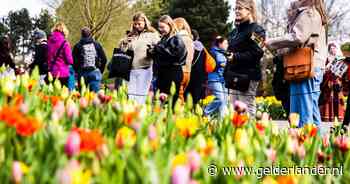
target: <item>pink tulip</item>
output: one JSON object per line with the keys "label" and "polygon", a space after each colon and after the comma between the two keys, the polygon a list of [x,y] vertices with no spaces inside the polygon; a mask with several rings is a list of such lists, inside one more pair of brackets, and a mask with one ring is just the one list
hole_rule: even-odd
{"label": "pink tulip", "polygon": [[198,169],[199,171],[200,166],[201,158],[198,152],[194,151],[190,151],[188,154],[188,157],[190,169],[192,173],[197,171]]}
{"label": "pink tulip", "polygon": [[290,128],[289,130],[288,128],[288,133],[291,138],[298,138],[299,134],[299,130],[296,128]]}
{"label": "pink tulip", "polygon": [[266,150],[266,155],[269,160],[273,162],[275,162],[276,161],[277,153],[273,148],[269,148],[271,149]]}
{"label": "pink tulip", "polygon": [[69,118],[75,118],[79,116],[79,110],[78,108],[74,102],[71,102],[67,104],[67,114]]}
{"label": "pink tulip", "polygon": [[154,125],[150,125],[148,131],[148,138],[152,141],[156,139],[157,137],[157,131],[155,126]]}
{"label": "pink tulip", "polygon": [[168,97],[168,95],[164,93],[161,93],[159,97],[159,98],[162,103],[166,101]]}
{"label": "pink tulip", "polygon": [[63,102],[61,101],[59,101],[53,108],[52,119],[55,121],[57,121],[61,119],[64,115],[65,111],[65,107]]}
{"label": "pink tulip", "polygon": [[68,136],[67,141],[65,145],[65,153],[70,157],[71,157],[79,153],[80,151],[80,142],[81,144],[80,136],[76,131],[72,131]]}
{"label": "pink tulip", "polygon": [[245,113],[247,109],[248,108],[246,103],[242,102],[237,100],[237,101],[234,102],[234,110],[238,113]]}
{"label": "pink tulip", "polygon": [[80,101],[80,107],[83,109],[87,107],[88,107],[88,101],[85,97],[81,97],[83,98],[80,98],[79,103]]}
{"label": "pink tulip", "polygon": [[299,145],[297,148],[297,155],[300,157],[298,158],[304,159],[306,154],[305,148],[304,145]]}
{"label": "pink tulip", "polygon": [[93,100],[93,102],[92,102],[94,106],[100,106],[101,104],[101,102],[99,98],[97,97],[96,96]]}
{"label": "pink tulip", "polygon": [[344,153],[348,151],[350,146],[349,138],[345,136],[340,136],[335,139],[335,144],[340,150],[341,151]]}
{"label": "pink tulip", "polygon": [[236,171],[239,171],[234,174],[236,174],[235,177],[237,179],[239,179],[243,177],[245,173],[244,172],[244,166],[245,168],[244,163],[242,160],[239,162],[239,167],[238,165],[239,170]]}
{"label": "pink tulip", "polygon": [[20,162],[16,161],[15,160],[12,164],[12,178],[15,184],[16,183],[21,183],[23,176],[23,171],[22,171]]}
{"label": "pink tulip", "polygon": [[131,126],[136,132],[140,132],[139,131],[141,128],[142,124],[139,122],[135,122],[131,124]]}
{"label": "pink tulip", "polygon": [[324,137],[323,135],[322,142],[323,146],[325,147],[329,147],[330,146],[330,142],[329,139],[330,139],[329,135],[325,135]]}
{"label": "pink tulip", "polygon": [[175,167],[172,173],[172,184],[188,184],[190,181],[191,180],[190,175],[190,168],[188,166],[184,166],[180,165]]}
{"label": "pink tulip", "polygon": [[270,119],[270,115],[268,113],[264,112],[262,115],[262,120],[261,118],[262,122],[268,122]]}
{"label": "pink tulip", "polygon": [[189,184],[199,184],[199,182],[195,180],[191,180]]}
{"label": "pink tulip", "polygon": [[74,160],[70,160],[66,166],[62,169],[59,170],[57,174],[58,178],[58,183],[61,184],[71,184],[73,179],[72,173],[79,170],[80,169],[80,165],[79,165],[78,161]]}
{"label": "pink tulip", "polygon": [[26,103],[22,103],[20,106],[20,111],[25,114],[27,114],[29,110],[29,108],[27,104]]}

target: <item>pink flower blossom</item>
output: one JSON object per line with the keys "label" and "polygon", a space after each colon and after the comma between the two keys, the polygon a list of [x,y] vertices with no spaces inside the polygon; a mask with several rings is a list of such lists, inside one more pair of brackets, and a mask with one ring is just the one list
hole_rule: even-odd
{"label": "pink flower blossom", "polygon": [[238,100],[234,102],[234,110],[238,113],[245,113],[248,107],[247,108],[247,104],[241,101],[238,101]]}
{"label": "pink flower blossom", "polygon": [[79,153],[80,151],[80,144],[81,142],[79,133],[78,133],[75,131],[71,131],[68,136],[67,141],[65,145],[65,153],[70,157],[71,157]]}
{"label": "pink flower blossom", "polygon": [[200,166],[201,158],[198,152],[194,151],[190,151],[188,154],[188,158],[190,169],[192,173],[197,171],[198,169],[199,171]]}
{"label": "pink flower blossom", "polygon": [[190,168],[188,166],[184,166],[181,165],[177,166],[173,169],[171,180],[172,182],[172,184],[187,184],[191,181],[190,172]]}

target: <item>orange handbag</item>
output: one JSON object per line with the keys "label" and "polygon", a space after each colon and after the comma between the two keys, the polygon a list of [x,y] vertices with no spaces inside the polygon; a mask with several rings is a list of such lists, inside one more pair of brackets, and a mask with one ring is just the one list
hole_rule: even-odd
{"label": "orange handbag", "polygon": [[284,74],[284,79],[288,81],[302,81],[302,80],[311,78],[314,76],[313,67],[313,60],[314,52],[312,48],[308,47],[303,47],[305,48],[297,48],[291,52],[283,56]]}
{"label": "orange handbag", "polygon": [[211,73],[215,71],[216,66],[216,62],[215,60],[207,50],[208,49],[204,48],[205,56],[205,69],[206,73]]}

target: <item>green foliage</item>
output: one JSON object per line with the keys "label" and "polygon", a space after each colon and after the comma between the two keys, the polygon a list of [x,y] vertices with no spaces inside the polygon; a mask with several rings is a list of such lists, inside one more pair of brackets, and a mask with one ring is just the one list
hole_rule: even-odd
{"label": "green foliage", "polygon": [[174,18],[178,17],[182,17],[186,19],[190,25],[192,29],[197,29],[200,35],[201,40],[204,44],[208,46],[211,42],[212,38],[218,35],[227,35],[230,25],[227,23],[229,15],[229,11],[230,7],[227,1],[223,0],[171,0],[170,5],[169,14]]}
{"label": "green foliage", "polygon": [[24,8],[18,11],[14,11],[9,12],[8,19],[8,25],[10,33],[10,38],[11,38],[14,45],[15,50],[15,54],[25,54],[26,50],[29,46],[31,43],[30,39],[31,37],[32,25],[32,21],[30,16],[28,10]]}
{"label": "green foliage", "polygon": [[170,0],[140,0],[133,7],[135,11],[141,11],[145,13],[151,22],[155,25],[160,16],[165,15],[163,14],[168,14],[169,4],[170,6]]}
{"label": "green foliage", "polygon": [[39,15],[38,17],[34,18],[34,28],[38,28],[46,32],[47,36],[51,31],[51,29],[54,25],[55,20],[54,19],[53,15],[52,15],[47,11],[49,10],[43,9]]}
{"label": "green foliage", "polygon": [[4,22],[0,22],[0,35],[2,35],[7,34],[9,30],[5,23]]}
{"label": "green foliage", "polygon": [[[98,1],[92,0],[89,2],[95,5],[91,6],[88,13],[92,15],[96,15],[95,19],[91,20],[87,18],[83,11],[86,11],[84,1],[80,0],[65,0],[56,10],[56,15],[58,20],[64,22],[68,28],[70,32],[68,39],[72,45],[76,44],[81,38],[80,31],[82,27],[87,26],[91,28],[91,24],[92,25],[98,24],[99,21],[104,14],[105,13],[102,6],[105,1]],[[113,50],[117,45],[119,41],[124,35],[126,30],[130,29],[130,24],[131,10],[127,8],[115,10],[107,19],[104,19],[108,22],[101,27],[96,27],[95,31],[99,32],[99,36],[94,38],[100,42],[104,48],[106,52],[107,56],[111,56]],[[122,0],[113,0],[119,3],[125,2]]]}

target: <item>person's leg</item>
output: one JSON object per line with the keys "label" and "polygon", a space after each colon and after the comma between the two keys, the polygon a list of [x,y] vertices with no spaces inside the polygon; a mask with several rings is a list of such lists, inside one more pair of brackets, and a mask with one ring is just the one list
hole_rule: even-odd
{"label": "person's leg", "polygon": [[346,125],[347,126],[348,126],[350,122],[350,89],[349,92],[347,100],[347,104],[346,107],[345,114],[342,126],[344,129]]}
{"label": "person's leg", "polygon": [[209,115],[219,110],[219,113],[221,113],[222,100],[222,96],[221,91],[222,91],[222,87],[220,82],[208,82],[208,87],[212,94],[215,98],[212,103],[209,104],[205,107],[204,112],[207,115]]}
{"label": "person's leg", "polygon": [[313,84],[312,79],[309,79],[295,84],[294,85],[298,87],[297,92],[296,90],[294,94],[291,94],[297,98],[298,98],[298,110],[297,112],[300,116],[300,121],[299,126],[300,128],[309,123],[315,123],[314,120],[314,108],[313,95],[314,97],[313,90]]}
{"label": "person's leg", "polygon": [[256,101],[255,103],[256,98],[256,94],[259,83],[258,81],[251,81],[249,87],[248,91],[242,94],[240,98],[244,100],[242,102],[246,103],[248,107],[248,113],[249,113],[251,117],[255,117],[256,113]]}
{"label": "person's leg", "polygon": [[323,73],[321,69],[320,68],[316,68],[315,71],[315,76],[312,80],[312,85],[313,83],[312,87],[311,85],[313,93],[312,97],[313,103],[313,123],[317,125],[318,126],[321,124],[322,120],[321,121],[321,116],[319,108],[319,99],[321,92],[320,86],[322,82],[323,78]]}
{"label": "person's leg", "polygon": [[128,90],[128,94],[129,100],[134,101],[136,101],[137,89],[137,82],[139,79],[139,75],[138,71],[140,70],[131,70],[130,74],[130,78],[128,84],[127,82]]}
{"label": "person's leg", "polygon": [[137,94],[141,94],[140,95],[135,97],[136,102],[140,104],[144,104],[147,98],[148,93],[150,88],[153,74],[152,69],[153,68],[148,68],[150,69],[141,69],[139,72],[139,76],[137,81],[136,82],[136,88]]}

